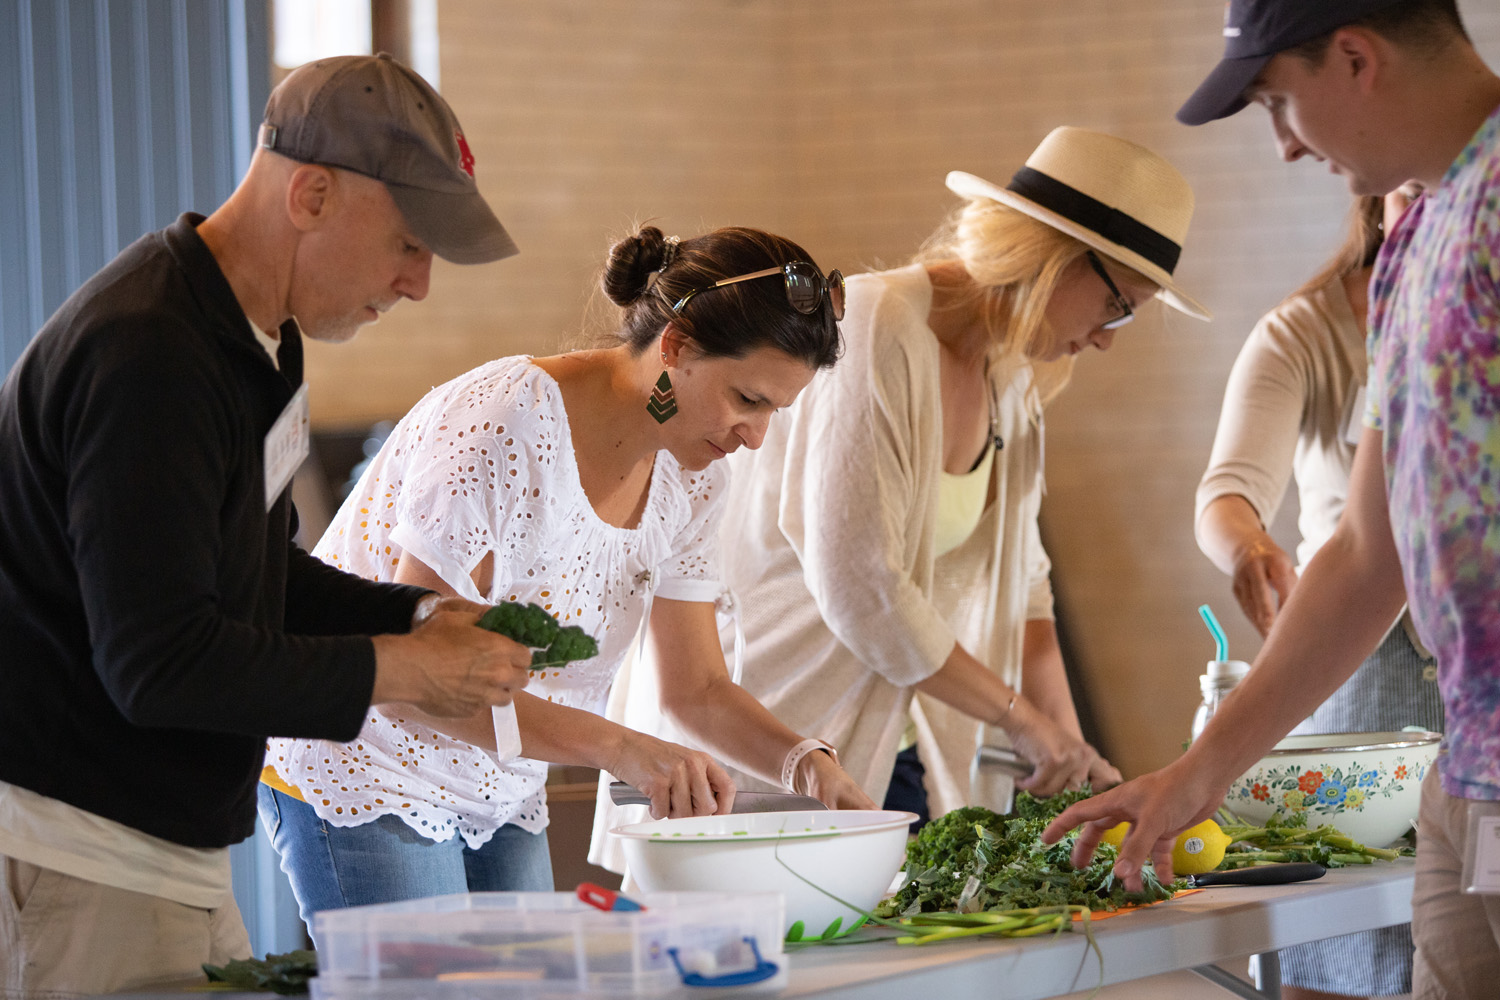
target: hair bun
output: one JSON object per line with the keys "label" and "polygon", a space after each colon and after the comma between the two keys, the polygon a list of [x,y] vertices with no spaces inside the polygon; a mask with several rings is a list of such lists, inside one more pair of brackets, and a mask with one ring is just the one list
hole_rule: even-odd
{"label": "hair bun", "polygon": [[620,240],[611,249],[601,282],[604,293],[617,305],[626,306],[636,301],[647,291],[653,275],[661,269],[674,247],[657,227],[646,226],[633,236]]}

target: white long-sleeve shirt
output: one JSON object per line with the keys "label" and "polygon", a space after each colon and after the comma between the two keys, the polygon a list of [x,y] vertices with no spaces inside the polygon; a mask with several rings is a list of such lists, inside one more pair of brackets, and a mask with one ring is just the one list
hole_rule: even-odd
{"label": "white long-sleeve shirt", "polygon": [[1349,477],[1363,414],[1358,405],[1366,380],[1365,338],[1341,282],[1334,280],[1303,295],[1292,297],[1262,318],[1245,342],[1231,372],[1209,465],[1197,490],[1195,524],[1211,501],[1226,495],[1240,495],[1250,503],[1265,526],[1273,523],[1291,476],[1295,473],[1300,506],[1297,563],[1302,567],[1333,533],[1347,500]]}
{"label": "white long-sleeve shirt", "polygon": [[[1267,527],[1275,520],[1291,476],[1295,478],[1299,502],[1297,560],[1298,573],[1334,532],[1347,501],[1354,451],[1362,432],[1367,364],[1365,337],[1341,281],[1336,278],[1311,291],[1288,299],[1261,319],[1243,345],[1230,376],[1209,463],[1196,493],[1195,527],[1209,504],[1225,495],[1243,496]],[[1427,653],[1407,611],[1398,620],[1419,652]]]}

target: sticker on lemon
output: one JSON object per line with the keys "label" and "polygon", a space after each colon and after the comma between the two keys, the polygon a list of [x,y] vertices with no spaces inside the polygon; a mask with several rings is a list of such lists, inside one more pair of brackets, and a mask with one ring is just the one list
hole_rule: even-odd
{"label": "sticker on lemon", "polygon": [[[1214,820],[1208,819],[1184,831],[1177,837],[1172,853],[1174,873],[1181,875],[1195,875],[1215,870],[1222,861],[1227,847],[1231,841]],[[1106,831],[1100,839],[1119,848],[1129,830],[1130,823],[1120,823]]]}

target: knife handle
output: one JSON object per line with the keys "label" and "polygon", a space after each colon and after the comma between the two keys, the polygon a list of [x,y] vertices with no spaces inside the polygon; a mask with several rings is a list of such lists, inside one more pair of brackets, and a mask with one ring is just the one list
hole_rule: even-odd
{"label": "knife handle", "polygon": [[1311,862],[1291,862],[1252,866],[1224,871],[1215,871],[1193,876],[1191,880],[1196,887],[1203,887],[1218,885],[1275,885],[1321,878],[1326,872],[1325,866]]}
{"label": "knife handle", "polygon": [[610,783],[609,789],[611,801],[618,805],[650,805],[651,801],[649,797],[632,786],[625,782],[616,780]]}

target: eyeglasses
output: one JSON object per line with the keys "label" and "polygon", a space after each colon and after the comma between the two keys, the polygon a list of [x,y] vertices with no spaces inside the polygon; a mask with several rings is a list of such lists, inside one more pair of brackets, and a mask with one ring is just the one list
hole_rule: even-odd
{"label": "eyeglasses", "polygon": [[1135,315],[1129,302],[1122,294],[1107,272],[1102,262],[1094,251],[1088,250],[1085,255],[1091,267],[1104,283],[1111,294],[1121,314],[1101,324],[1102,329],[1113,330],[1128,324],[1134,319]]}
{"label": "eyeglasses", "polygon": [[825,278],[811,263],[804,261],[792,261],[783,265],[717,281],[713,285],[691,290],[681,297],[670,309],[675,314],[680,314],[689,301],[697,295],[728,285],[780,274],[783,278],[785,294],[792,308],[803,315],[815,314],[826,297],[835,322],[844,317],[845,289],[843,275],[837,270],[831,270]]}

